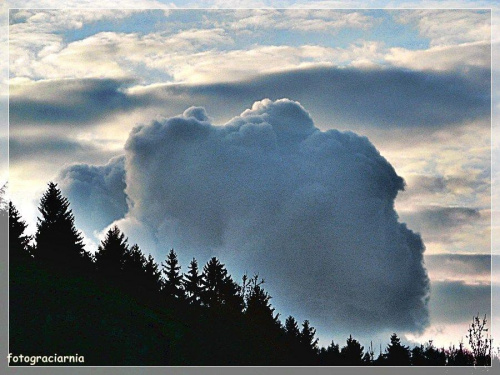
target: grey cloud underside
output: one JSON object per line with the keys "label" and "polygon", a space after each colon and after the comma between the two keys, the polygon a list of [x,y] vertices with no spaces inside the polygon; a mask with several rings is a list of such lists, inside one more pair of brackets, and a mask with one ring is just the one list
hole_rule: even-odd
{"label": "grey cloud underside", "polygon": [[41,81],[33,84],[21,94],[11,94],[9,105],[10,117],[10,124],[14,127],[25,124],[42,124],[71,126],[94,125],[98,122],[105,120],[118,113],[123,113],[148,104],[136,97],[128,95],[121,90],[133,82],[128,80],[97,79],[62,80]]}
{"label": "grey cloud underside", "polygon": [[[347,68],[324,67],[298,70],[258,76],[251,80],[242,82],[198,85],[171,84],[144,90],[140,93],[131,94],[123,90],[133,83],[129,80],[85,80],[53,81],[37,83],[21,94],[12,96],[10,104],[11,123],[15,125],[31,124],[35,123],[93,125],[116,113],[124,113],[137,109],[151,107],[160,108],[163,115],[172,116],[183,111],[189,105],[203,105],[217,121],[229,121],[228,113],[236,113],[253,102],[265,98],[277,99],[287,97],[297,100],[309,109],[317,124],[323,127],[332,125],[331,120],[333,115],[336,123],[357,128],[361,125],[366,126],[437,127],[480,118],[487,118],[490,114],[490,70],[473,69],[466,75],[452,73],[420,72],[393,68],[362,70]],[[34,97],[39,92],[45,93],[43,97]]]}
{"label": "grey cloud underside", "polygon": [[464,280],[474,280],[478,278],[491,278],[492,266],[497,265],[500,260],[500,256],[496,256],[495,261],[492,262],[492,256],[489,254],[434,254],[425,256],[425,262],[427,270],[432,274],[435,274],[438,278],[445,279],[451,276]]}
{"label": "grey cloud underside", "polygon": [[62,170],[57,179],[63,192],[71,202],[71,207],[75,215],[76,221],[78,228],[84,231],[88,236],[92,235],[94,231],[102,229],[114,221],[124,217],[128,209],[125,192],[125,181],[124,156],[111,159],[105,166],[95,166],[83,164],[73,165]]}
{"label": "grey cloud underside", "polygon": [[429,207],[421,207],[420,211],[404,216],[413,223],[421,223],[421,226],[427,229],[439,230],[462,226],[462,225],[476,222],[481,219],[481,215],[478,209],[466,207],[441,207],[431,206]]}
{"label": "grey cloud underside", "polygon": [[87,153],[97,150],[94,146],[89,144],[84,144],[70,139],[54,137],[49,138],[45,137],[40,138],[36,137],[21,137],[11,136],[9,139],[9,154],[11,162],[16,162],[26,160],[32,160],[34,157],[39,158],[43,156],[52,158],[56,155],[73,155],[78,152]]}
{"label": "grey cloud underside", "polygon": [[[461,281],[438,281],[432,282],[431,289],[431,297],[429,305],[435,324],[451,323],[456,324],[462,322],[471,323],[472,317],[478,314],[482,315],[487,314],[489,320],[491,317],[491,285],[482,284],[472,285],[467,284]],[[464,337],[467,332],[464,325]]]}
{"label": "grey cloud underside", "polygon": [[[163,257],[169,248],[175,247],[184,268],[193,256],[204,262],[215,253],[234,275],[259,272],[264,279],[279,312],[310,320],[321,332],[332,332],[342,328],[346,333],[373,332],[386,329],[420,331],[429,323],[426,302],[429,282],[423,263],[424,246],[420,237],[399,222],[393,207],[395,197],[404,187],[403,180],[367,139],[351,132],[321,131],[314,126],[312,118],[298,103],[285,99],[274,102],[263,100],[222,126],[213,126],[203,108],[189,108],[183,115],[156,121],[134,128],[125,146],[125,172],[128,209],[125,219],[117,223],[140,223],[143,236],[147,234],[156,240],[155,253]],[[84,194],[100,186],[99,177],[109,166],[69,168],[64,174],[68,191],[91,171],[96,174],[83,189],[70,194],[72,201],[96,213],[116,192],[103,193],[99,208]],[[130,239],[142,245],[140,237]],[[121,194],[119,200],[122,205],[125,199]]]}

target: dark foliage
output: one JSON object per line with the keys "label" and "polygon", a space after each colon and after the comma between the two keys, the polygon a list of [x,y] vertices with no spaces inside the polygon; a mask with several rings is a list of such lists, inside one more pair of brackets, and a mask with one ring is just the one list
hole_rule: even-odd
{"label": "dark foliage", "polygon": [[[125,264],[126,257],[131,254],[128,245],[128,240],[118,227],[114,226],[107,231],[105,238],[101,242],[95,255],[95,262],[97,270],[102,276],[116,280],[119,279]],[[129,263],[130,267],[133,261],[130,261]]]}
{"label": "dark foliage", "polygon": [[341,352],[341,361],[343,365],[352,366],[359,366],[363,365],[364,351],[363,353],[364,348],[358,341],[349,336],[346,343],[346,346],[342,347]]}
{"label": "dark foliage", "polygon": [[168,302],[171,302],[175,300],[181,300],[185,299],[185,295],[183,287],[183,276],[181,272],[180,273],[181,267],[178,261],[177,256],[174,250],[175,249],[171,249],[167,256],[166,262],[163,265],[163,273],[165,276],[162,291]]}
{"label": "dark foliage", "polygon": [[410,359],[410,352],[408,347],[401,344],[400,340],[395,332],[390,339],[390,345],[387,347],[386,362],[387,365],[396,366],[408,366],[411,364]]}
{"label": "dark foliage", "polygon": [[189,269],[188,273],[184,274],[183,286],[186,293],[187,302],[194,305],[199,305],[202,297],[202,275],[199,273],[198,264],[195,258],[193,258],[189,265]]}
{"label": "dark foliage", "polygon": [[55,183],[50,182],[47,189],[42,198],[39,207],[39,211],[42,216],[38,218],[37,229],[35,236],[36,246],[34,250],[35,258],[40,261],[52,265],[61,270],[66,270],[73,271],[86,269],[90,264],[90,255],[84,250],[83,239],[74,224],[74,217],[69,207],[70,204],[67,198],[63,197],[60,191]]}
{"label": "dark foliage", "polygon": [[9,201],[9,252],[10,260],[23,262],[30,261],[32,257],[29,244],[32,236],[25,235],[25,231],[27,227],[26,223],[22,219],[19,212],[13,204]]}
{"label": "dark foliage", "polygon": [[411,349],[403,344],[396,334],[392,335],[386,350],[375,359],[372,344],[366,353],[359,342],[350,336],[342,348],[333,342],[327,347],[319,348],[315,329],[306,319],[300,327],[293,316],[288,316],[283,326],[271,303],[271,297],[264,288],[264,280],[257,275],[251,278],[244,276],[241,286],[235,282],[219,259],[212,257],[200,272],[197,261],[193,258],[185,274],[181,274],[181,266],[173,249],[169,253],[163,266],[164,279],[152,255],[146,257],[137,244],[129,247],[126,236],[116,226],[109,229],[93,257],[84,250],[81,235],[76,229],[68,201],[51,182],[40,203],[40,214],[34,246],[30,245],[31,238],[25,234],[26,224],[13,204],[7,205],[0,188],[0,217],[5,223],[10,216],[10,348],[12,352],[33,355],[63,353],[85,355],[85,365],[207,365],[274,366],[295,365],[308,366],[367,365],[400,366],[485,365],[491,362],[491,338],[486,335],[486,318],[474,317],[468,336],[472,350],[465,349],[462,343],[447,350],[436,348],[432,342]]}

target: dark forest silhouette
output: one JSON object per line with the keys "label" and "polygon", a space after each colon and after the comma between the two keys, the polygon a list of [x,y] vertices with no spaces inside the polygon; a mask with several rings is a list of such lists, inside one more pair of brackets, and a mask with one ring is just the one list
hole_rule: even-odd
{"label": "dark forest silhouette", "polygon": [[33,238],[24,234],[27,227],[13,203],[4,201],[3,188],[0,192],[0,225],[9,225],[10,297],[10,352],[28,355],[39,355],[61,353],[85,355],[85,365],[222,365],[362,366],[366,365],[399,366],[457,366],[490,365],[492,355],[492,341],[487,335],[486,318],[473,317],[468,336],[471,351],[460,342],[459,347],[437,348],[431,342],[411,349],[402,344],[395,332],[390,338],[390,343],[375,356],[372,344],[367,350],[351,335],[343,346],[333,342],[327,347],[319,347],[315,329],[307,319],[301,324],[291,315],[282,322],[270,303],[271,297],[264,288],[264,280],[257,275],[243,277],[240,285],[233,279],[223,263],[214,256],[202,268],[194,257],[184,273],[173,248],[159,266],[149,254],[147,258],[137,244],[130,245],[124,233],[116,226],[109,229],[94,255],[84,249],[82,235],[76,228],[69,202],[54,183],[49,183],[48,188],[41,199],[36,233]]}

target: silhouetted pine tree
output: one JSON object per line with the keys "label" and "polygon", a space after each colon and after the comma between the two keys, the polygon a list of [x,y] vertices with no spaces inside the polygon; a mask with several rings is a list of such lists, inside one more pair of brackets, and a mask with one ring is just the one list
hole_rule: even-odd
{"label": "silhouetted pine tree", "polygon": [[105,237],[101,242],[95,255],[95,260],[97,271],[102,275],[106,277],[117,278],[121,275],[127,255],[129,252],[129,248],[127,243],[128,239],[124,235],[117,226],[114,226],[108,230]]}
{"label": "silhouetted pine tree", "polygon": [[353,366],[359,366],[363,364],[364,348],[357,340],[353,339],[351,334],[347,340],[346,345],[341,350],[342,365]]}
{"label": "silhouetted pine tree", "polygon": [[122,271],[123,269],[123,277],[127,282],[128,290],[132,292],[137,295],[141,295],[144,291],[144,283],[145,275],[144,268],[146,263],[146,259],[142,252],[137,244],[133,244],[130,248],[126,250],[123,262]]}
{"label": "silhouetted pine tree", "polygon": [[24,261],[31,260],[31,256],[29,247],[29,243],[32,237],[24,234],[25,230],[27,227],[26,223],[22,219],[18,211],[14,205],[9,201],[9,251],[10,261]]}
{"label": "silhouetted pine tree", "polygon": [[300,330],[297,322],[293,316],[288,316],[285,322],[284,328],[285,336],[285,343],[287,355],[287,363],[290,365],[298,365],[303,363],[303,353],[302,346],[300,340]]}
{"label": "silhouetted pine tree", "polygon": [[186,291],[187,301],[192,304],[197,305],[200,303],[202,292],[202,276],[199,272],[198,267],[198,263],[194,257],[190,263],[188,273],[184,274],[184,278],[183,283],[185,291]]}
{"label": "silhouetted pine tree", "polygon": [[149,255],[146,262],[144,266],[144,272],[145,290],[152,292],[156,292],[160,291],[161,287],[161,273],[159,269],[158,264],[155,262],[153,256]]}
{"label": "silhouetted pine tree", "polygon": [[293,316],[290,316],[286,319],[285,324],[285,331],[288,337],[295,338],[298,340],[300,335],[300,331],[297,322]]}
{"label": "silhouetted pine tree", "polygon": [[264,283],[264,279],[258,280],[258,275],[255,275],[247,284],[246,279],[244,276],[243,288],[245,291],[245,303],[246,307],[245,311],[245,315],[258,324],[266,329],[271,329],[280,327],[280,323],[278,319],[278,314],[274,315],[275,310],[270,303],[271,296],[263,289],[262,284]]}
{"label": "silhouetted pine tree", "polygon": [[389,346],[387,347],[386,362],[387,365],[396,366],[408,366],[411,364],[410,357],[410,352],[408,347],[401,344],[400,340],[395,332],[391,337]]}
{"label": "silhouetted pine tree", "polygon": [[446,356],[445,351],[437,348],[433,345],[433,341],[431,339],[426,346],[425,350],[424,351],[425,361],[427,366],[444,366],[446,363]]}
{"label": "silhouetted pine tree", "polygon": [[332,341],[330,345],[326,348],[322,347],[319,353],[319,364],[323,366],[335,366],[340,364],[341,362],[340,349],[338,344],[336,344]]}
{"label": "silhouetted pine tree", "polygon": [[411,351],[411,365],[414,366],[425,366],[426,364],[425,350],[423,345],[419,345],[421,346],[415,346]]}
{"label": "silhouetted pine tree", "polygon": [[212,257],[204,267],[202,277],[202,285],[203,289],[202,298],[202,302],[205,306],[212,307],[228,307],[236,311],[242,311],[244,303],[241,293],[241,289],[232,279],[229,275],[224,265],[215,257]]}
{"label": "silhouetted pine tree", "polygon": [[315,328],[311,326],[308,320],[305,320],[302,325],[302,329],[300,332],[299,339],[302,349],[303,354],[304,364],[308,364],[310,365],[314,364],[314,360],[318,350],[317,344],[319,339],[315,338],[316,330]]}
{"label": "silhouetted pine tree", "polygon": [[83,240],[81,235],[74,226],[74,217],[69,207],[69,200],[63,196],[55,183],[50,182],[47,190],[42,197],[39,208],[42,217],[38,218],[37,231],[35,236],[36,246],[34,255],[37,259],[56,266],[61,269],[87,268],[91,259],[88,253],[84,249]]}
{"label": "silhouetted pine tree", "polygon": [[165,264],[162,264],[165,277],[162,290],[163,294],[167,297],[168,300],[179,300],[184,299],[185,295],[183,290],[182,273],[180,272],[181,266],[180,266],[174,249],[171,249],[167,257]]}

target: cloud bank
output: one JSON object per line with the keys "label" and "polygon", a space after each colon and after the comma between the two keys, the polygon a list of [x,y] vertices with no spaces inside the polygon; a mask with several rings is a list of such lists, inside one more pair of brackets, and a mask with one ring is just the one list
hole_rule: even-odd
{"label": "cloud bank", "polygon": [[[428,324],[427,300],[429,281],[423,263],[424,246],[420,236],[398,221],[393,201],[405,182],[368,140],[351,132],[319,131],[309,114],[299,103],[286,99],[274,101],[265,98],[222,126],[214,126],[202,107],[191,107],[179,116],[157,120],[133,129],[125,146],[125,174],[128,211],[123,219],[115,222],[123,228],[141,227],[141,234],[131,240],[157,243],[155,249],[148,249],[163,259],[169,248],[175,247],[184,266],[194,255],[203,262],[214,253],[224,261],[232,273],[259,272],[266,280],[278,311],[310,319],[319,330],[363,334],[388,329],[403,331],[422,331]],[[101,210],[117,193],[123,203],[122,184],[115,185],[117,192],[104,188],[102,178],[113,166],[121,169],[118,161],[104,167],[70,167],[63,174],[72,202]],[[89,199],[88,193],[98,191],[102,199]],[[120,205],[108,218],[124,211]]]}
{"label": "cloud bank", "polygon": [[155,108],[171,116],[185,110],[188,99],[195,103],[202,103],[214,117],[228,120],[232,114],[247,106],[250,100],[256,100],[265,97],[276,99],[289,96],[295,98],[308,108],[322,127],[331,127],[331,115],[335,114],[337,123],[355,130],[361,125],[378,128],[419,128],[423,126],[433,129],[479,119],[488,119],[490,115],[490,72],[486,69],[474,69],[467,77],[454,73],[409,71],[402,69],[375,69],[362,70],[350,68],[318,67],[255,76],[250,81],[204,84],[169,84],[145,86],[133,86],[133,81],[125,79],[95,79],[51,80],[11,86],[10,110],[11,124],[14,128],[37,125],[73,127],[94,126],[119,114],[126,114],[138,109]]}

